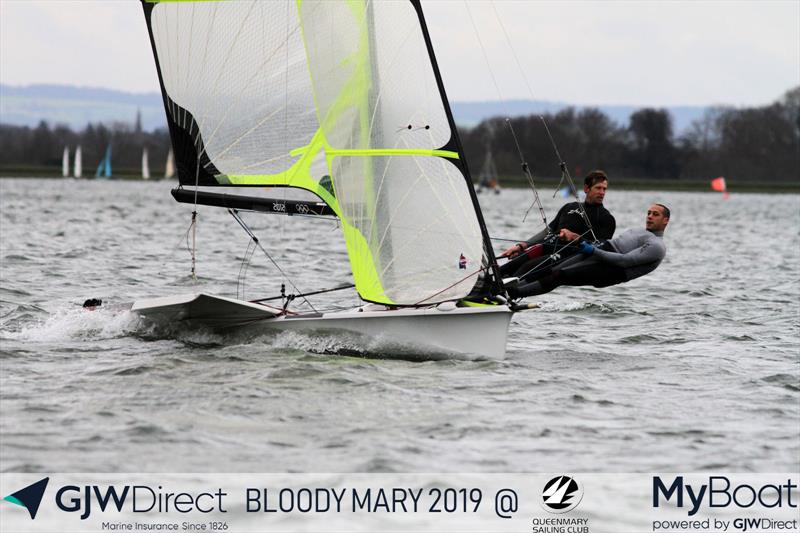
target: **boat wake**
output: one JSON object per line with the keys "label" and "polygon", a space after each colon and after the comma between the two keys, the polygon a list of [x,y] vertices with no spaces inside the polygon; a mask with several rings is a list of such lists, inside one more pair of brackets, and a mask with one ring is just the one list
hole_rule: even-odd
{"label": "boat wake", "polygon": [[88,311],[82,308],[69,307],[58,309],[50,315],[32,322],[26,320],[16,332],[12,327],[6,330],[4,337],[16,340],[38,342],[53,342],[69,340],[99,340],[126,337],[136,332],[141,327],[142,319],[129,311],[99,309],[95,311]]}

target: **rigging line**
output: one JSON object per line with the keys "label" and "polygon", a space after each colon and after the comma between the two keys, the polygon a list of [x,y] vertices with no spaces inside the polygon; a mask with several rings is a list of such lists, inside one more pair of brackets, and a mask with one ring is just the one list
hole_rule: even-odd
{"label": "rigging line", "polygon": [[[534,196],[534,200],[526,211],[522,221],[525,222],[530,211],[534,205],[538,205],[545,227],[547,222],[532,175],[526,162],[512,125],[509,118],[506,118],[506,123],[511,131],[513,137],[521,160],[523,172],[524,172],[532,189]],[[464,0],[476,37],[479,43],[490,74],[499,98],[502,100],[502,95],[476,25],[466,0]],[[517,64],[517,66],[532,97],[533,97],[533,92],[523,71],[517,55],[511,43],[511,41],[493,2],[491,3],[497,20],[501,27]]]}
{"label": "rigging line", "polygon": [[490,1],[496,18],[502,30],[520,73],[531,97],[534,98],[534,93],[519,59],[508,33],[499,15],[494,1]]}
{"label": "rigging line", "polygon": [[198,210],[197,212],[199,181],[199,176],[200,160],[198,155],[197,161],[195,182],[194,205],[190,228],[192,231],[191,265],[192,280],[197,281],[196,272],[196,238],[197,218]]}
{"label": "rigging line", "polygon": [[[259,248],[278,270],[281,274],[289,283],[297,293],[302,293],[299,289],[278,264],[260,243],[258,239],[249,227],[239,215],[237,210],[228,208],[228,211],[250,237],[258,248]],[[311,309],[315,312],[317,311],[304,295],[302,298]]]}
{"label": "rigging line", "polygon": [[494,241],[513,242],[520,242],[519,239],[509,239],[505,238],[495,237],[490,236],[490,239]]}
{"label": "rigging line", "polygon": [[[323,289],[302,294],[295,295],[295,297],[299,297],[316,295],[326,293],[343,290],[354,288],[356,286],[353,284],[348,284],[336,287],[327,289]],[[254,300],[250,300],[251,303],[259,303],[263,302],[276,300],[284,298],[286,296],[274,296]]]}
{"label": "rigging line", "polygon": [[[251,248],[252,240],[248,238],[248,244],[240,265],[240,269],[237,278],[237,298],[244,299],[245,294],[244,283],[244,279],[246,275],[247,266],[249,262],[252,255],[251,252]],[[240,294],[240,286],[241,288],[241,297]]]}
{"label": "rigging line", "polygon": [[180,237],[175,245],[172,250],[174,251],[176,249],[181,245],[181,241],[185,241],[186,248],[191,254],[191,250],[189,242],[189,236],[191,229],[191,224],[187,229],[185,233]]}
{"label": "rigging line", "polygon": [[488,266],[483,267],[471,273],[452,284],[440,290],[417,302],[412,305],[419,305],[454,287],[468,279],[483,272],[487,270],[492,267]]}
{"label": "rigging line", "polygon": [[583,204],[578,196],[577,190],[568,170],[566,163],[561,156],[554,139],[550,131],[544,116],[540,115],[540,118],[542,122],[559,161],[559,166],[561,170],[562,176],[559,186],[563,182],[565,178],[578,204],[579,211],[591,234],[593,242],[598,240],[593,230],[592,225],[586,212]]}
{"label": "rigging line", "polygon": [[[559,248],[558,248],[551,254],[530,270],[521,275],[516,277],[522,279],[527,276],[536,272],[547,265],[548,263],[557,261],[561,257],[557,257],[560,252],[567,248],[571,246],[574,241],[569,241]],[[578,238],[583,238],[589,231],[587,231],[581,234]]]}
{"label": "rigging line", "polygon": [[464,4],[471,22],[475,35],[480,47],[490,75],[499,98],[501,101],[503,98],[499,86],[488,58],[488,56],[477,27],[468,4],[467,0],[464,0]]}
{"label": "rigging line", "polygon": [[531,187],[534,196],[534,200],[526,212],[523,218],[523,222],[526,220],[527,216],[534,205],[538,206],[545,227],[548,227],[547,218],[540,200],[536,186],[531,172],[522,152],[518,139],[510,119],[507,118],[505,121],[511,133],[519,155],[523,172],[527,178]]}

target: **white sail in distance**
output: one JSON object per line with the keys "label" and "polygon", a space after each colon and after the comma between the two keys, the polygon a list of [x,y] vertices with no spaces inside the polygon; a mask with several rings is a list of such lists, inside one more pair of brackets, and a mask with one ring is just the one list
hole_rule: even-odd
{"label": "white sail in distance", "polygon": [[165,166],[164,179],[170,179],[174,178],[175,174],[175,168],[173,152],[172,148],[170,147],[168,152],[166,161]]}
{"label": "white sail in distance", "polygon": [[143,147],[141,166],[142,179],[146,180],[150,179],[150,174],[148,158],[148,152],[146,146],[144,149]]}
{"label": "white sail in distance", "polygon": [[62,177],[69,177],[69,170],[70,166],[69,159],[69,147],[65,146],[63,151],[62,158]]}
{"label": "white sail in distance", "polygon": [[76,149],[75,153],[74,162],[74,167],[73,174],[75,178],[82,178],[82,155],[81,146],[79,145]]}

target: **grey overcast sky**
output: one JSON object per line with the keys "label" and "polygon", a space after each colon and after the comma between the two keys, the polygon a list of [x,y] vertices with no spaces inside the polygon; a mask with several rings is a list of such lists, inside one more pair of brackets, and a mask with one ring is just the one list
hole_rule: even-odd
{"label": "grey overcast sky", "polygon": [[[643,106],[728,104],[733,105],[757,105],[769,103],[800,83],[800,0],[772,1],[530,1],[435,0],[422,2],[450,100],[466,101],[531,98],[581,104],[627,104]],[[141,8],[137,0],[0,0],[0,82],[13,85],[52,83],[111,88],[135,92],[158,91],[158,85]],[[509,40],[521,63],[521,72],[512,56]],[[488,69],[483,50],[492,66]]]}

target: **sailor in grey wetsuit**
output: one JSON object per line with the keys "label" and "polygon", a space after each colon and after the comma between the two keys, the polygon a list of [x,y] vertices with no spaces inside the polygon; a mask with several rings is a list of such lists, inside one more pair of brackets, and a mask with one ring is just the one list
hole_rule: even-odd
{"label": "sailor in grey wetsuit", "polygon": [[670,210],[662,204],[652,204],[647,212],[646,229],[632,229],[598,247],[593,246],[587,242],[580,242],[579,249],[582,255],[571,257],[553,267],[534,275],[524,277],[520,285],[508,289],[512,298],[518,298],[546,293],[562,285],[589,285],[597,287],[605,287],[629,281],[655,270],[666,255],[666,247],[663,241],[663,233],[669,221]]}

